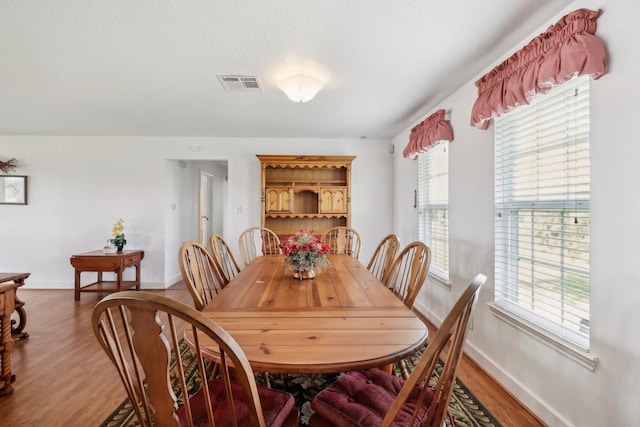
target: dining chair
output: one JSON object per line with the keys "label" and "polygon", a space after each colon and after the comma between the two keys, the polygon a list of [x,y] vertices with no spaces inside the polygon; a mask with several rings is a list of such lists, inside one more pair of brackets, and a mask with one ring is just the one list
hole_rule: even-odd
{"label": "dining chair", "polygon": [[245,265],[248,265],[255,257],[259,256],[275,254],[281,254],[280,241],[276,234],[271,229],[260,227],[251,227],[242,232],[239,239],[239,247],[242,258]]}
{"label": "dining chair", "polygon": [[[197,242],[193,241],[182,244],[179,253],[179,260],[183,279],[193,298],[195,307],[198,311],[202,311],[207,304],[229,283],[225,279],[221,267],[215,258],[210,255],[206,248]],[[270,386],[269,373],[262,373],[264,385]]]}
{"label": "dining chair", "polygon": [[400,245],[399,237],[392,233],[384,237],[380,242],[374,252],[368,264],[367,269],[379,280],[383,282],[385,278],[385,274],[389,271],[391,265],[394,260]]}
{"label": "dining chair", "polygon": [[212,234],[209,238],[209,247],[212,255],[221,267],[221,271],[226,283],[232,280],[240,271],[240,269],[224,238],[219,234]]}
{"label": "dining chair", "polygon": [[357,259],[359,258],[361,242],[360,236],[355,229],[349,227],[339,226],[328,229],[322,236],[323,243],[329,245],[329,254],[342,254],[351,256]]}
{"label": "dining chair", "polygon": [[[293,396],[286,392],[257,386],[251,366],[239,345],[223,328],[200,312],[182,303],[160,295],[137,291],[122,291],[107,296],[97,304],[92,313],[93,330],[100,344],[116,368],[141,426],[226,426],[237,425],[298,427],[298,413]],[[213,342],[220,348],[219,375],[212,379],[208,375],[208,365],[201,353],[201,341]],[[196,340],[194,353],[181,349],[181,338],[186,327],[202,340]],[[192,390],[193,384],[201,384],[198,389]]]}
{"label": "dining chair", "polygon": [[190,292],[194,301],[195,308],[200,311],[206,306],[208,302],[218,294],[227,283],[223,277],[221,268],[217,262],[209,253],[204,246],[194,241],[183,243],[179,250],[179,263],[183,280]]}
{"label": "dining chair", "polygon": [[[426,279],[431,262],[430,249],[423,242],[416,241],[407,245],[394,260],[384,278],[383,282],[409,309],[413,309],[414,302]],[[398,362],[403,378],[405,379],[409,376],[404,359]],[[391,363],[382,369],[391,372],[393,365]]]}
{"label": "dining chair", "polygon": [[430,248],[422,242],[416,241],[407,245],[398,255],[393,262],[383,283],[409,308],[412,309],[416,297],[425,281],[430,265],[431,257]]}
{"label": "dining chair", "polygon": [[460,360],[472,310],[477,301],[480,290],[486,281],[486,277],[479,273],[471,282],[452,308],[436,332],[411,374],[406,380],[378,369],[350,372],[342,376],[333,384],[316,395],[310,404],[314,412],[309,422],[309,427],[324,427],[328,426],[351,427],[427,426],[441,427],[448,412],[448,405],[456,378],[456,371]]}

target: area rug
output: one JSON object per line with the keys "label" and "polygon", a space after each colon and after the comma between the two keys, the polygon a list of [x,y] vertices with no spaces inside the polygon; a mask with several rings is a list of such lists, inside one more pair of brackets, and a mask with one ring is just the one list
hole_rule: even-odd
{"label": "area rug", "polygon": [[[300,411],[300,426],[306,426],[313,411],[310,406],[310,402],[317,393],[334,382],[340,374],[270,374],[271,387],[288,391],[295,397],[296,403]],[[461,382],[457,379],[449,406],[449,410],[455,421],[455,426],[468,427],[502,427],[499,423],[467,389]],[[140,425],[128,398],[101,424],[101,427],[132,427]],[[189,374],[188,381],[193,394],[199,389],[200,380],[195,373],[195,369],[184,369]],[[423,349],[420,349],[405,361],[409,372],[420,357]],[[190,355],[189,359],[194,361],[193,365],[195,366],[195,359],[189,347],[183,343],[180,350],[183,354],[183,360]],[[263,378],[262,374],[256,373],[256,382],[262,386]],[[396,375],[400,376],[400,368],[396,365],[394,371]],[[448,419],[445,425],[450,426]]]}

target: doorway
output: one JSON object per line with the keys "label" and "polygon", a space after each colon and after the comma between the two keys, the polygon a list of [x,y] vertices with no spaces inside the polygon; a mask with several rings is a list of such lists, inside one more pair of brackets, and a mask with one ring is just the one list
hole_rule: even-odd
{"label": "doorway", "polygon": [[199,229],[200,243],[206,246],[209,237],[212,233],[213,218],[212,217],[214,211],[213,200],[215,199],[213,194],[214,184],[214,178],[212,174],[200,169],[199,209]]}

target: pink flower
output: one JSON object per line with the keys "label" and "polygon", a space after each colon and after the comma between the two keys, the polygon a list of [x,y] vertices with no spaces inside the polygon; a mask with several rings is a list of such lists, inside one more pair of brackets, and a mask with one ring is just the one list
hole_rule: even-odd
{"label": "pink flower", "polygon": [[328,252],[328,246],[323,244],[320,235],[314,235],[306,229],[301,229],[293,236],[287,237],[281,242],[280,246],[285,256],[285,263],[291,268],[300,271],[306,271],[312,269],[318,269],[329,266],[330,263],[326,256]]}

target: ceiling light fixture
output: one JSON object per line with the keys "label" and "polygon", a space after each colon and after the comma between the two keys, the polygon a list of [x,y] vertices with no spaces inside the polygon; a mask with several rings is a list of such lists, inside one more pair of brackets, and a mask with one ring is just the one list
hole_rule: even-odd
{"label": "ceiling light fixture", "polygon": [[288,98],[295,102],[302,103],[309,101],[314,98],[323,86],[323,82],[314,77],[299,74],[281,80],[278,84],[279,88],[286,94]]}

